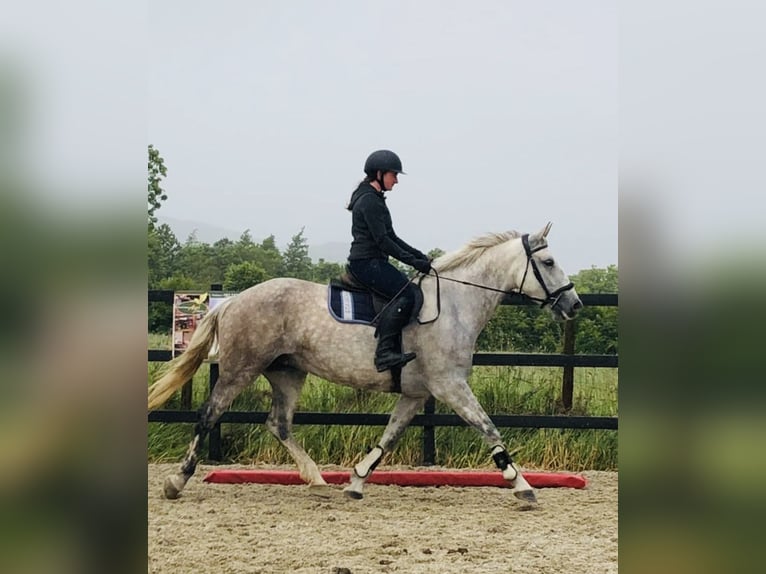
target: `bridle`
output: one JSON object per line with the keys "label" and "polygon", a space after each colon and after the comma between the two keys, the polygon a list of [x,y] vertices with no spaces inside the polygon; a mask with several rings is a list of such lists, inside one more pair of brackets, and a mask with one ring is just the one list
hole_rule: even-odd
{"label": "bridle", "polygon": [[[548,244],[544,243],[533,250],[529,246],[528,234],[522,235],[522,243],[524,247],[527,258],[527,264],[523,278],[519,289],[519,293],[532,300],[540,302],[541,308],[548,304],[555,306],[563,293],[574,288],[574,284],[571,281],[567,284],[551,292],[548,288],[543,279],[536,262],[531,254],[546,248]],[[527,295],[523,293],[523,287],[530,265],[530,263],[537,280],[542,287],[546,295],[545,299],[538,298]]]}
{"label": "bridle", "polygon": [[[425,321],[417,320],[420,325],[433,323],[440,316],[440,279],[454,282],[482,289],[501,293],[512,296],[518,295],[540,303],[540,309],[548,305],[554,307],[565,292],[574,288],[574,284],[571,282],[551,292],[544,281],[536,262],[532,255],[536,252],[546,248],[546,242],[532,250],[529,241],[529,234],[524,234],[521,238],[527,259],[527,263],[520,287],[516,290],[504,290],[484,285],[442,276],[441,277],[435,269],[431,269],[436,279],[437,314],[435,318]],[[523,289],[530,266],[538,282],[544,290],[546,297],[542,298],[531,296],[524,293]],[[420,286],[425,275],[421,275],[418,285]]]}

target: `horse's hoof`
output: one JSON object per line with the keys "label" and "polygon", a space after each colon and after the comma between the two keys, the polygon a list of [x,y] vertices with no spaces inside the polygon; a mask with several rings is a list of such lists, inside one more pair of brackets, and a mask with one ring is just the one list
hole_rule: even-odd
{"label": "horse's hoof", "polygon": [[180,493],[183,488],[184,484],[178,485],[178,476],[168,476],[165,481],[163,488],[164,494],[166,498],[172,500],[178,498]]}
{"label": "horse's hoof", "polygon": [[363,493],[358,491],[352,490],[344,489],[344,492],[345,496],[351,499],[355,500],[359,500],[363,499]]}
{"label": "horse's hoof", "polygon": [[513,492],[514,496],[523,501],[529,503],[536,503],[537,501],[534,491],[530,489],[531,490],[522,490]]}
{"label": "horse's hoof", "polygon": [[326,484],[313,484],[309,486],[309,493],[313,496],[324,498],[330,498],[334,495],[335,491],[330,485]]}

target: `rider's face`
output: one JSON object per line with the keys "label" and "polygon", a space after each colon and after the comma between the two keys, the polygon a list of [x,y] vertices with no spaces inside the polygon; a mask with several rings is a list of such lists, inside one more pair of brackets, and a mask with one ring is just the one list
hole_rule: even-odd
{"label": "rider's face", "polygon": [[384,190],[387,191],[393,189],[394,185],[398,184],[398,173],[391,171],[389,171],[384,173],[382,178],[384,186]]}

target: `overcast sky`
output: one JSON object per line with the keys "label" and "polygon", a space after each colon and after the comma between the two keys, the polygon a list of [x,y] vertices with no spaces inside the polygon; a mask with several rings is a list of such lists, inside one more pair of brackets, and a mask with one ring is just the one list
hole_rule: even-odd
{"label": "overcast sky", "polygon": [[169,170],[164,186],[169,197],[157,215],[242,231],[248,228],[257,240],[273,233],[281,246],[303,227],[310,245],[350,241],[350,214],[344,209],[351,192],[363,175],[362,166],[369,151],[391,148],[401,156],[407,174],[387,197],[397,234],[420,249],[456,249],[477,234],[514,229],[531,233],[552,220],[551,248],[567,272],[617,263],[617,10],[612,0],[530,2],[486,1],[289,2],[232,0],[214,3],[168,0],[152,4],[149,19],[149,142],[159,149]]}

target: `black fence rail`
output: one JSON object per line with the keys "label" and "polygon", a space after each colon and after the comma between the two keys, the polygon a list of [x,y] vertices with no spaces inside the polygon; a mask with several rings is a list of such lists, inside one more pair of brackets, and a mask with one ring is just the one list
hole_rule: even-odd
{"label": "black fence rail", "polygon": [[[562,367],[562,406],[566,412],[572,408],[574,369],[582,367],[618,368],[618,354],[575,354],[574,345],[577,319],[566,323],[564,329],[563,352],[558,354],[538,353],[492,353],[482,352],[473,354],[473,364],[479,366],[529,366]],[[545,428],[618,430],[618,418],[614,416],[528,415],[489,414],[495,425],[502,428]],[[423,465],[435,465],[435,428],[467,426],[456,414],[435,414],[435,402],[432,397],[425,404],[423,414],[416,415],[409,426],[423,427]],[[332,413],[296,412],[293,424],[386,426],[390,413]],[[209,436],[209,447],[208,458],[212,461],[222,460],[220,423],[261,424],[265,422],[269,412],[229,411],[223,415]],[[193,423],[197,421],[197,412],[191,409],[191,380],[182,389],[182,410],[156,410],[148,413],[148,421],[156,423]],[[580,294],[584,306],[618,306],[618,294]],[[173,304],[174,290],[148,290],[148,301]],[[173,351],[149,349],[148,362],[165,362],[171,360]],[[218,363],[212,360],[209,364],[209,384],[211,391],[218,378]],[[501,303],[507,305],[537,305],[533,301],[507,296]],[[220,290],[220,286],[212,286],[211,291]]]}

